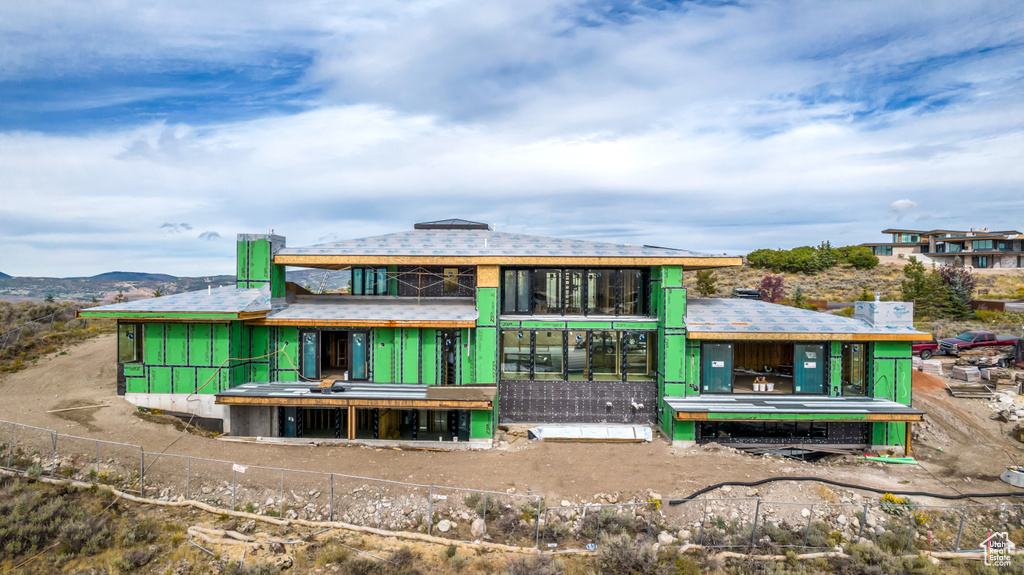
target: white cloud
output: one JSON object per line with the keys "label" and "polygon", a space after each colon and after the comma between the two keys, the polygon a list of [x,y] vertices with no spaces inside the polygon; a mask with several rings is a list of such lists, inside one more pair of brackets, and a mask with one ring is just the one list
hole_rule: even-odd
{"label": "white cloud", "polygon": [[[314,61],[302,83],[325,90],[307,111],[236,121],[214,119],[198,125],[163,121],[70,134],[0,132],[0,251],[7,274],[89,275],[118,267],[184,275],[230,272],[232,255],[222,242],[198,242],[189,234],[160,233],[163,225],[238,232],[274,230],[294,245],[408,229],[413,221],[457,217],[498,223],[502,230],[683,247],[721,253],[831,241],[836,245],[877,240],[886,215],[900,219],[927,202],[930,226],[1022,228],[1024,169],[1024,105],[1021,16],[1014,3],[769,2],[720,8],[692,5],[679,13],[642,10],[616,24],[591,4],[453,2],[294,5],[247,3],[243,19],[231,3],[157,4],[148,12],[107,3],[74,19],[17,2],[0,8],[0,49],[11,56],[0,80],[16,81],[44,68],[84,73],[116,63],[159,69],[186,61],[245,64],[278,51],[309,52]],[[963,211],[955,207],[968,194],[995,209]],[[94,251],[93,258],[65,251],[67,245]]]}
{"label": "white cloud", "polygon": [[903,199],[892,202],[889,208],[889,216],[894,218],[899,221],[918,206],[917,202],[907,199]]}

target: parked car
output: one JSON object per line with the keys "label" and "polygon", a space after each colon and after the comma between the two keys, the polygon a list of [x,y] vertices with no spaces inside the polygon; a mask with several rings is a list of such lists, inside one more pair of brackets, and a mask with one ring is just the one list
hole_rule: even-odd
{"label": "parked car", "polygon": [[922,360],[930,359],[939,349],[939,343],[934,337],[929,341],[916,341],[912,342],[912,353],[920,356]]}
{"label": "parked car", "polygon": [[950,338],[944,339],[939,342],[939,348],[942,352],[953,355],[958,355],[960,351],[982,347],[1002,346],[1015,345],[1020,338],[1013,336],[995,335],[990,332],[980,331],[971,331],[960,334],[955,338]]}

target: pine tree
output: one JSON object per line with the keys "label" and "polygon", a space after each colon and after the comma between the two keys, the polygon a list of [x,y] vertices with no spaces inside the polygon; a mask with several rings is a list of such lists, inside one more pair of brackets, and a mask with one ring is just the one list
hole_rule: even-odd
{"label": "pine tree", "polygon": [[712,270],[700,270],[697,273],[696,292],[702,297],[710,297],[714,296],[717,290],[716,286],[718,278]]}

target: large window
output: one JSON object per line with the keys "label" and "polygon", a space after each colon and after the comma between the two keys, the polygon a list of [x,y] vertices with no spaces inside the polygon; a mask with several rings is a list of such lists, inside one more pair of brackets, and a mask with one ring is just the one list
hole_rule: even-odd
{"label": "large window", "polygon": [[843,343],[841,351],[842,357],[842,396],[866,396],[868,391],[868,373],[867,344],[861,343]]}
{"label": "large window", "polygon": [[132,363],[141,362],[143,358],[142,337],[142,328],[141,324],[131,323],[118,323],[118,362],[123,363]]}
{"label": "large window", "polygon": [[993,249],[993,240],[989,239],[989,240],[972,240],[972,246],[974,250],[989,250]]}
{"label": "large window", "polygon": [[536,380],[653,381],[657,379],[656,359],[657,355],[656,332],[649,331],[541,330],[507,330],[502,332],[501,379]]}
{"label": "large window", "polygon": [[548,315],[552,314],[561,315],[562,311],[562,270],[556,269],[542,269],[534,271],[534,286],[533,313],[539,315]]}
{"label": "large window", "polygon": [[527,270],[505,270],[504,274],[503,289],[504,294],[502,308],[504,313],[523,314],[530,313],[531,279],[531,273]]}
{"label": "large window", "polygon": [[872,246],[871,248],[875,256],[892,256],[892,246]]}
{"label": "large window", "polygon": [[531,331],[502,331],[501,379],[507,379],[526,380],[531,378]]}
{"label": "large window", "polygon": [[502,276],[502,310],[503,314],[631,316],[649,314],[649,271],[645,269],[551,269],[505,269]]}
{"label": "large window", "polygon": [[387,279],[387,268],[352,268],[351,273],[351,295],[386,295],[388,292]]}
{"label": "large window", "polygon": [[989,256],[974,256],[974,264],[973,264],[975,268],[990,268],[990,261]]}
{"label": "large window", "polygon": [[534,374],[534,380],[560,380],[565,379],[563,361],[564,341],[565,331],[535,331]]}

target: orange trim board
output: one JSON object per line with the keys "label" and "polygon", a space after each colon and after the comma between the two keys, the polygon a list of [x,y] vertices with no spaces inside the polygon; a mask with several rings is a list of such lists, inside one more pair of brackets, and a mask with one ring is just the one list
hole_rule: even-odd
{"label": "orange trim board", "polygon": [[772,333],[762,332],[752,333],[730,332],[691,332],[687,334],[688,339],[699,340],[711,340],[728,341],[735,340],[772,341],[853,341],[904,341],[908,342],[917,341],[926,338],[926,334],[861,334],[839,333]]}
{"label": "orange trim board", "polygon": [[[716,417],[710,419],[708,413],[692,413],[678,412],[673,419],[680,421],[757,421],[765,422],[774,421],[787,421],[785,414],[769,419],[755,415],[745,413],[727,414],[720,414],[716,413]],[[891,414],[868,414],[858,417],[843,418],[841,415],[828,417],[824,416],[818,421],[830,423],[841,422],[855,422],[859,423],[870,422],[923,422],[923,414],[907,414],[903,415]],[[805,414],[794,415],[789,421],[810,421]]]}
{"label": "orange trim board", "polygon": [[397,256],[381,255],[377,256],[315,255],[287,255],[279,254],[274,257],[274,264],[319,267],[376,264],[382,265],[391,264],[481,265],[587,265],[652,266],[680,265],[687,269],[703,269],[743,265],[740,257],[663,257],[659,258],[645,257],[601,257],[529,256]]}
{"label": "orange trim board", "polygon": [[233,396],[217,396],[215,400],[216,404],[272,407],[277,406],[319,406],[342,407],[375,408],[381,407],[401,409],[444,409],[493,410],[493,402],[489,401],[426,399],[415,400],[383,399],[365,399],[338,397],[343,394],[311,394],[303,397],[255,397]]}
{"label": "orange trim board", "polygon": [[393,320],[343,320],[301,319],[261,319],[245,321],[245,325],[276,326],[315,327],[414,327],[433,328],[437,327],[470,328],[476,327],[476,321],[429,321],[411,320],[407,321]]}

